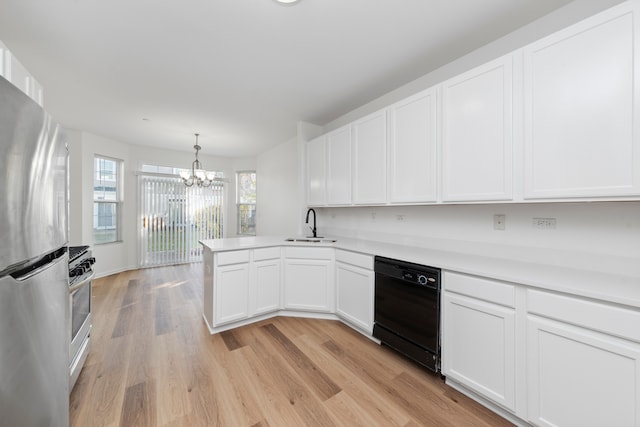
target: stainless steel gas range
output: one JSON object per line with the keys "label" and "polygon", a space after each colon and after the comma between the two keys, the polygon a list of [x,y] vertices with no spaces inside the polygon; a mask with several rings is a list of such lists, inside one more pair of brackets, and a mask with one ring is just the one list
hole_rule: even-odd
{"label": "stainless steel gas range", "polygon": [[69,364],[70,368],[69,387],[70,393],[73,388],[89,353],[92,323],[91,314],[92,282],[94,275],[92,265],[96,262],[88,246],[69,246],[69,287],[70,317],[69,321],[70,329],[70,341]]}

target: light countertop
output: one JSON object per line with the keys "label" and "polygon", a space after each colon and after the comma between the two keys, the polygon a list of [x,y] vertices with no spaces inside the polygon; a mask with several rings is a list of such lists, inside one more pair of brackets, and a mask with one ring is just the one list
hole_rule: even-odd
{"label": "light countertop", "polygon": [[204,247],[213,252],[219,252],[268,247],[289,247],[293,246],[328,247],[370,255],[377,255],[440,268],[443,270],[475,275],[537,288],[567,293],[640,308],[640,259],[631,257],[609,256],[593,253],[509,246],[457,241],[430,241],[430,247],[423,247],[350,238],[329,237],[338,240],[334,243],[287,242],[283,236],[259,236],[230,238],[200,241]]}

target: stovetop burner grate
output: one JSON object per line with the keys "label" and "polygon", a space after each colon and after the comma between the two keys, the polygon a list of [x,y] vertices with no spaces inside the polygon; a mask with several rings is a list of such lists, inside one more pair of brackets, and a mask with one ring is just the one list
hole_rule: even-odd
{"label": "stovetop burner grate", "polygon": [[88,251],[89,247],[88,245],[84,246],[69,246],[69,263],[70,263],[81,256]]}

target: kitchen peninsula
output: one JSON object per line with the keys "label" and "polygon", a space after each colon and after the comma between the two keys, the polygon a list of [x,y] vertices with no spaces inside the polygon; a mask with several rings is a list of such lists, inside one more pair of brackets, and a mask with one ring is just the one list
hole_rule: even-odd
{"label": "kitchen peninsula", "polygon": [[[414,246],[338,237],[318,242],[294,242],[277,237],[245,237],[201,241],[204,248],[204,318],[211,334],[278,315],[339,319],[370,338],[373,325],[374,278],[373,258],[377,255],[441,268],[443,272],[441,299],[442,372],[451,386],[490,406],[493,410],[514,421],[539,417],[541,405],[551,405],[552,410],[563,411],[550,390],[576,396],[575,407],[594,407],[607,416],[617,412],[622,420],[632,420],[640,411],[640,293],[640,267],[629,258],[528,248],[442,240],[430,242],[430,246]],[[553,369],[568,369],[570,382],[558,379]],[[607,390],[607,401],[600,399],[597,390]]]}

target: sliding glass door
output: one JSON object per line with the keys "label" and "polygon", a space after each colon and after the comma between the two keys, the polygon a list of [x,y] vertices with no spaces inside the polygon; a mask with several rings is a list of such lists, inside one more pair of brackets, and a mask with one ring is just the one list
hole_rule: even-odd
{"label": "sliding glass door", "polygon": [[178,177],[147,174],[139,175],[139,213],[140,265],[144,267],[194,262],[202,261],[202,250],[198,240],[221,238],[223,234],[222,221],[224,190],[224,183],[215,183],[208,188],[186,187]]}

